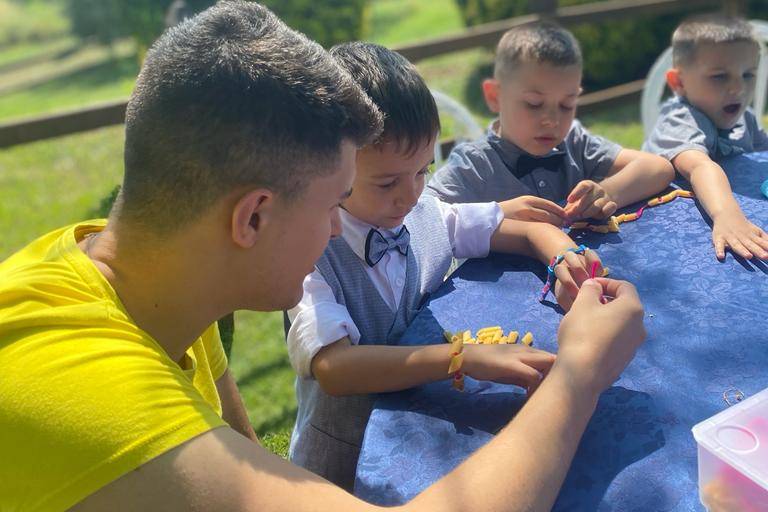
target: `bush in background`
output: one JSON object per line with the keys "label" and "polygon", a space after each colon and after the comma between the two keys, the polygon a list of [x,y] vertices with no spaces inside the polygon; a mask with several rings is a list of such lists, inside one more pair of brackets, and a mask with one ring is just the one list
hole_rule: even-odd
{"label": "bush in background", "polygon": [[[661,52],[669,45],[672,32],[677,24],[690,13],[677,14],[604,22],[577,26],[572,31],[581,44],[584,56],[584,86],[586,91],[594,91],[645,77],[650,67]],[[528,0],[456,0],[467,26],[528,14]],[[763,0],[748,0],[746,17],[765,19],[768,15],[768,3]],[[597,0],[560,0],[558,6],[566,6],[593,3]],[[477,104],[477,100],[468,98],[468,103]]]}
{"label": "bush in background", "polygon": [[[141,48],[146,49],[165,29],[165,16],[174,0],[66,0],[67,13],[72,25],[73,32],[81,38],[94,39],[106,44],[125,37],[133,37]],[[290,26],[305,33],[325,46],[329,46],[339,42],[362,38],[368,7],[368,0],[268,0],[261,2],[271,9]],[[198,12],[213,4],[214,0],[185,0],[187,11]]]}

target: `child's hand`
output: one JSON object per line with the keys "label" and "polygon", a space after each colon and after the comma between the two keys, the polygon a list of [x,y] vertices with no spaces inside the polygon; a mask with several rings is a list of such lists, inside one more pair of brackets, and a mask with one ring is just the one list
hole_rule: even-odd
{"label": "child's hand", "polygon": [[467,375],[478,380],[485,380],[508,384],[513,384],[527,389],[529,395],[536,389],[555,361],[555,355],[548,352],[533,348],[520,344],[500,344],[496,345],[464,345],[464,361],[461,370]]}
{"label": "child's hand", "polygon": [[569,311],[578,293],[582,283],[589,278],[594,263],[598,263],[596,276],[602,276],[603,266],[597,253],[591,249],[583,255],[578,255],[572,252],[566,253],[563,261],[555,267],[555,274],[557,278],[554,288],[554,294],[558,304],[566,311]]}
{"label": "child's hand", "polygon": [[724,212],[716,216],[713,220],[712,238],[717,258],[721,260],[725,259],[725,248],[728,247],[736,254],[749,260],[754,256],[762,260],[768,259],[768,234],[760,228],[750,222],[740,210]]}
{"label": "child's hand", "polygon": [[548,223],[561,228],[566,222],[567,218],[565,210],[555,203],[536,196],[526,195],[499,203],[505,215],[505,218],[526,221]]}
{"label": "child's hand", "polygon": [[617,208],[616,202],[600,184],[590,180],[583,180],[577,184],[567,197],[567,203],[565,207],[565,212],[570,221],[586,218],[606,218],[613,214]]}

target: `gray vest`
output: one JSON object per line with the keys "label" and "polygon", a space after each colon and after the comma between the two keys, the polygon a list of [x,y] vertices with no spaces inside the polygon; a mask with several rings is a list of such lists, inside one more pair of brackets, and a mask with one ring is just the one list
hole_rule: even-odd
{"label": "gray vest", "polygon": [[[423,196],[404,221],[411,235],[410,247],[407,255],[406,280],[398,310],[394,312],[388,307],[366,273],[363,262],[352,250],[342,237],[333,239],[316,266],[333,292],[337,302],[346,307],[361,335],[360,344],[396,345],[429,293],[440,285],[451,263],[452,253],[446,229],[434,197]],[[350,491],[353,487],[357,462],[364,432],[372,407],[375,395],[355,395],[335,398],[323,392],[316,380],[309,378],[296,378],[298,414],[291,441],[290,458],[295,463]]]}

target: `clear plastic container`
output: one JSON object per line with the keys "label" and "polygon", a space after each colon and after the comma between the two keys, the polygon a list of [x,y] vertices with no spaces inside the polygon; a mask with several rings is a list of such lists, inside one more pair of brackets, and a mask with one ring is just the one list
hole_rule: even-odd
{"label": "clear plastic container", "polygon": [[694,426],[692,431],[698,446],[699,497],[703,505],[713,512],[768,512],[768,388]]}

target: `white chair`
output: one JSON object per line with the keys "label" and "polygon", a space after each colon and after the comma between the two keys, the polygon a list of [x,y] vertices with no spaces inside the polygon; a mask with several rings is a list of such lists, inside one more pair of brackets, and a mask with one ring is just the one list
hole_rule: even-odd
{"label": "white chair", "polygon": [[[483,130],[476,121],[468,109],[458,101],[446,94],[433,89],[431,92],[436,102],[441,120],[441,124],[445,127],[451,126],[451,132],[456,143],[464,142],[477,139],[483,135]],[[444,161],[441,145],[439,139],[435,146],[434,160],[435,160],[434,168],[438,169]]]}
{"label": "white chair", "polygon": [[[645,138],[649,136],[653,129],[660,111],[660,107],[666,88],[666,71],[672,67],[672,48],[667,48],[655,62],[648,73],[642,94],[641,105],[641,115]],[[759,20],[751,20],[750,22],[753,27],[755,34],[761,45],[761,54],[756,79],[756,89],[752,106],[758,123],[762,127],[762,118],[765,112],[766,102],[766,93],[768,89],[768,55],[765,45],[768,40],[768,22]]]}

